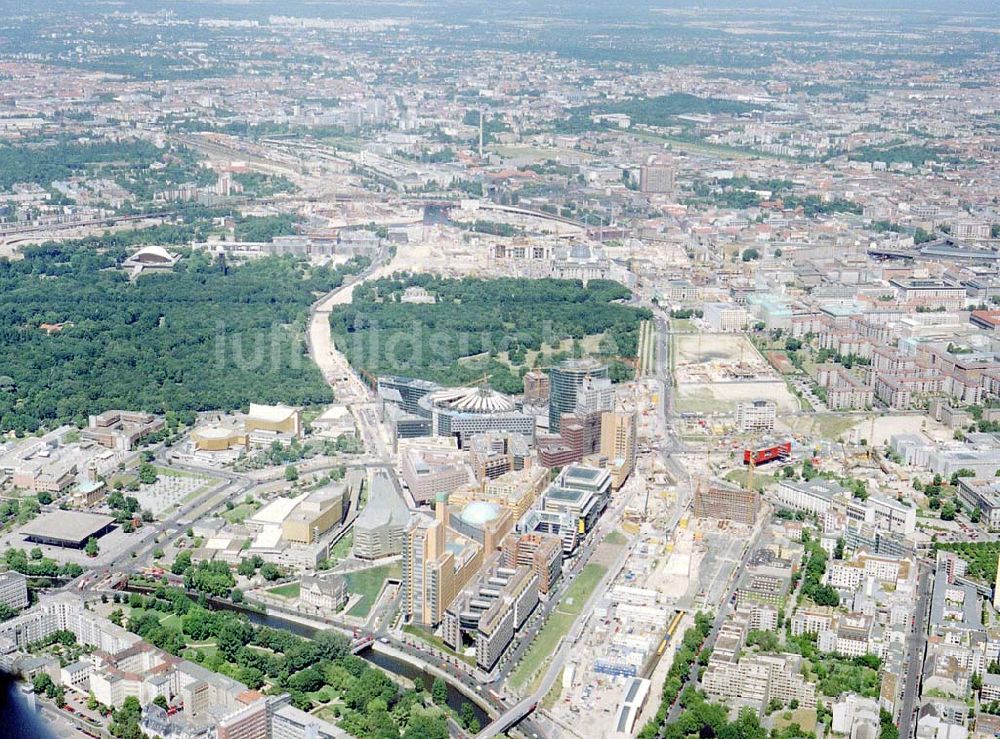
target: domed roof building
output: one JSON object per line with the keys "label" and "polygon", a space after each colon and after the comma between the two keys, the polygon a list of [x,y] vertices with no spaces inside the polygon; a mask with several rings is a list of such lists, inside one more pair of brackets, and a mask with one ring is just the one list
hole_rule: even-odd
{"label": "domed roof building", "polygon": [[485,524],[496,519],[500,514],[500,510],[495,504],[483,501],[473,501],[465,506],[460,516],[462,521],[467,524],[481,529]]}
{"label": "domed roof building", "polygon": [[460,446],[464,446],[463,441],[467,437],[492,431],[502,431],[523,435],[534,441],[535,420],[533,416],[522,411],[510,397],[484,386],[474,387],[445,388],[428,393],[418,401],[419,414],[432,420],[432,433],[436,436],[454,436],[458,438]]}
{"label": "domed roof building", "polygon": [[488,387],[460,387],[442,389],[429,394],[428,402],[439,408],[446,408],[457,412],[472,413],[486,413],[509,412],[515,410],[515,406],[512,400]]}

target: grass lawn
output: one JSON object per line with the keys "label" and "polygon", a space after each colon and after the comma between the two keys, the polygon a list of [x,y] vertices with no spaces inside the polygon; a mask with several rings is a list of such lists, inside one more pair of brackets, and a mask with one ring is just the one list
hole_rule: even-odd
{"label": "grass lawn", "polygon": [[360,617],[367,617],[385,581],[390,578],[399,578],[402,570],[398,564],[391,564],[349,573],[346,576],[348,593],[362,595],[361,599],[348,611],[348,615]]}
{"label": "grass lawn", "polygon": [[[197,488],[189,493],[181,499],[180,504],[185,504],[194,500],[206,492],[211,487],[213,483],[210,482]],[[176,505],[173,508],[175,509],[180,506]]]}
{"label": "grass lawn", "polygon": [[566,635],[582,611],[588,599],[607,571],[606,567],[600,564],[590,563],[584,567],[567,591],[538,634],[519,666],[509,677],[509,684],[516,690],[521,690],[530,679],[531,683],[527,688],[529,692],[541,678],[542,668],[551,658],[561,637]]}
{"label": "grass lawn", "polygon": [[[725,479],[738,485],[745,488],[748,474],[747,470],[738,469],[730,471],[725,475]],[[769,474],[765,474],[755,471],[754,480],[754,489],[763,492],[768,483],[774,483],[773,477]]]}
{"label": "grass lawn", "polygon": [[732,404],[728,401],[720,400],[708,386],[685,384],[678,392],[675,400],[675,404],[678,412],[697,413],[714,413],[727,410]]}
{"label": "grass lawn", "polygon": [[334,689],[330,685],[325,685],[317,691],[307,693],[306,695],[315,703],[328,703],[337,697]]}
{"label": "grass lawn", "polygon": [[[809,416],[801,416],[787,419],[789,427],[795,433],[812,436],[818,436],[833,441],[844,435],[852,428],[859,423],[859,418],[855,416],[841,416],[829,414],[816,414]],[[808,405],[808,401],[804,402]]]}
{"label": "grass lawn", "polygon": [[731,159],[767,158],[793,160],[793,158],[764,151],[738,148],[720,144],[716,144],[706,141],[691,142],[683,138],[674,137],[669,135],[660,135],[638,130],[629,130],[630,134],[643,140],[653,143],[667,142],[672,144],[674,148],[682,151],[686,150],[695,153],[699,153]]}
{"label": "grass lawn", "polygon": [[218,648],[214,645],[195,648],[189,648],[185,650],[182,655],[184,658],[189,660],[194,661],[194,652],[201,652],[204,656],[206,658],[216,655],[218,652]]}
{"label": "grass lawn", "polygon": [[607,567],[597,564],[591,563],[586,565],[570,586],[556,608],[558,612],[571,615],[579,615],[589,597],[607,571]]}
{"label": "grass lawn", "polygon": [[140,608],[133,608],[125,606],[123,609],[128,619],[136,618],[145,613],[150,613],[159,619],[162,626],[181,633],[182,626],[181,617],[172,613],[165,613],[155,610],[148,610]]}
{"label": "grass lawn", "polygon": [[325,706],[312,713],[317,717],[325,721],[335,724],[339,720],[332,706]]}
{"label": "grass lawn", "polygon": [[329,559],[333,561],[338,562],[349,556],[351,552],[353,544],[354,533],[352,529],[337,542],[330,551]]}
{"label": "grass lawn", "polygon": [[[542,667],[550,660],[560,639],[567,634],[575,621],[575,616],[556,611],[552,613],[518,667],[508,678],[508,683],[513,689],[523,692],[529,692],[534,688],[534,684],[540,680]],[[530,679],[531,685],[527,685]]]}
{"label": "grass lawn", "polygon": [[475,665],[475,658],[454,651],[439,637],[427,630],[411,624],[403,627],[403,631],[425,642],[436,649],[440,651],[455,657],[471,665]]}
{"label": "grass lawn", "polygon": [[171,613],[160,618],[160,622],[162,626],[179,631],[182,629],[182,624],[181,617],[176,614]]}
{"label": "grass lawn", "polygon": [[174,468],[159,466],[155,466],[154,468],[158,476],[161,475],[169,477],[184,478],[189,478],[204,479],[203,477],[194,473],[178,470]]}
{"label": "grass lawn", "polygon": [[560,672],[560,676],[555,680],[552,687],[544,697],[541,704],[544,709],[549,710],[557,703],[562,692],[562,680],[565,669]]}
{"label": "grass lawn", "polygon": [[798,724],[801,729],[806,732],[815,732],[817,722],[816,709],[810,709],[800,708],[793,711],[786,710],[777,713],[773,721],[773,728],[780,730],[785,728],[793,723]]}
{"label": "grass lawn", "polygon": [[603,543],[614,546],[620,547],[627,544],[627,537],[622,533],[618,531],[613,531],[604,538]]}
{"label": "grass lawn", "polygon": [[221,516],[231,524],[237,524],[241,523],[248,517],[254,514],[259,507],[259,503],[250,504],[242,503],[229,510],[222,512]]}
{"label": "grass lawn", "polygon": [[281,597],[291,599],[295,599],[299,597],[300,591],[300,584],[297,580],[296,582],[289,583],[273,588],[267,590],[268,593]]}

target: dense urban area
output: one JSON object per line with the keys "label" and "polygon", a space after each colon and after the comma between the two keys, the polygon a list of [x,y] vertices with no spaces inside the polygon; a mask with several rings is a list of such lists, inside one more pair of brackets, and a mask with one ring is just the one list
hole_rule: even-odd
{"label": "dense urban area", "polygon": [[791,4],[774,0],[512,2],[182,2],[58,0],[38,5],[8,2],[0,26],[0,667],[15,677],[30,736],[136,739],[490,739],[694,739],[986,739],[1000,732],[1000,8],[982,0]]}

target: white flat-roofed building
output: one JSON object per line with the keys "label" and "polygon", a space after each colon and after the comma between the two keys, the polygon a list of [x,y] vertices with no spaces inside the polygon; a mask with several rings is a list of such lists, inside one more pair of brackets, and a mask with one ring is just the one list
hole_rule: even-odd
{"label": "white flat-roofed building", "polygon": [[833,506],[834,496],[845,492],[845,488],[836,483],[823,479],[815,479],[810,481],[799,482],[788,480],[782,480],[778,483],[775,494],[776,502],[781,506],[793,509],[821,515],[825,513]]}
{"label": "white flat-roofed building", "polygon": [[790,628],[793,636],[818,633],[829,630],[833,624],[834,616],[832,609],[826,608],[811,610],[799,609],[792,617],[790,621]]}
{"label": "white flat-roofed building", "polygon": [[1000,480],[993,478],[960,478],[958,488],[958,498],[971,509],[980,511],[981,521],[990,529],[1000,528]]}
{"label": "white flat-roofed building", "polygon": [[736,662],[711,660],[703,675],[702,686],[709,696],[729,700],[746,700],[765,706],[772,700],[778,700],[785,707],[795,699],[802,708],[814,708],[816,704],[815,685],[806,681],[801,672],[801,658],[796,655],[756,655],[743,657]]}
{"label": "white flat-roofed building", "polygon": [[263,528],[269,526],[280,526],[299,504],[307,498],[310,493],[306,492],[296,497],[277,497],[245,520],[247,526],[253,528]]}
{"label": "white flat-roofed building", "polygon": [[86,695],[89,690],[90,677],[92,670],[92,664],[89,659],[82,659],[65,666],[60,669],[60,681],[62,685],[79,693]]}
{"label": "white flat-roofed building", "polygon": [[749,323],[750,316],[746,309],[738,305],[725,303],[709,303],[704,306],[704,319],[712,331],[724,333],[735,333],[745,331]]}
{"label": "white flat-roofed building", "polygon": [[916,526],[916,507],[882,495],[874,495],[863,501],[856,499],[849,499],[846,504],[845,512],[848,519],[859,524],[868,524],[884,531],[909,536],[915,532]]}
{"label": "white flat-roofed building", "polygon": [[28,604],[27,579],[23,574],[13,571],[0,573],[0,602],[16,610],[26,608]]}
{"label": "white flat-roofed building", "polygon": [[776,404],[772,401],[764,399],[756,399],[756,400],[737,403],[735,422],[736,428],[742,432],[758,431],[763,430],[768,431],[773,430],[776,418]]}

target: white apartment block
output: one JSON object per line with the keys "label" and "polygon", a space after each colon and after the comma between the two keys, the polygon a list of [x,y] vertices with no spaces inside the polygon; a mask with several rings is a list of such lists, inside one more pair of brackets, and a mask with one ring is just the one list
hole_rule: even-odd
{"label": "white apartment block", "polygon": [[804,634],[818,633],[829,630],[833,624],[834,616],[830,609],[810,611],[800,609],[792,617],[790,623],[790,627],[792,635],[797,636]]}
{"label": "white apartment block", "polygon": [[912,535],[916,528],[916,508],[894,499],[878,495],[874,495],[863,501],[853,499],[847,502],[846,514],[849,519],[858,523],[869,524],[881,530],[906,536]]}
{"label": "white apartment block", "polygon": [[738,663],[712,661],[706,669],[703,678],[703,687],[707,694],[715,698],[749,700],[765,706],[772,700],[777,699],[785,706],[795,699],[802,708],[814,708],[816,704],[815,685],[807,682],[801,673],[801,658],[795,655],[760,655],[742,658]]}
{"label": "white apartment block", "polygon": [[712,331],[724,333],[735,333],[745,331],[750,321],[749,313],[743,308],[734,304],[716,303],[709,303],[704,306],[704,318]]}
{"label": "white apartment block", "polygon": [[60,673],[60,681],[62,685],[79,693],[86,694],[89,690],[90,677],[92,670],[92,664],[89,660],[85,658],[61,668]]}
{"label": "white apartment block", "polygon": [[916,508],[890,498],[879,496],[871,496],[867,502],[873,511],[874,519],[873,523],[879,528],[906,536],[912,535],[916,528]]}
{"label": "white apartment block", "polygon": [[26,608],[28,604],[28,595],[27,591],[26,578],[23,574],[12,571],[0,573],[0,602],[16,610]]}
{"label": "white apartment block", "polygon": [[769,631],[778,630],[778,609],[772,606],[764,605],[753,605],[750,610],[748,622],[750,630]]}
{"label": "white apartment block", "polygon": [[895,583],[899,577],[901,568],[900,561],[881,557],[861,556],[854,560],[846,562],[832,561],[828,563],[826,578],[829,585],[841,590],[856,590],[868,578],[872,578],[880,582]]}
{"label": "white apartment block", "polygon": [[740,432],[765,431],[773,430],[776,418],[776,405],[773,401],[761,399],[738,403],[736,407],[735,426]]}

